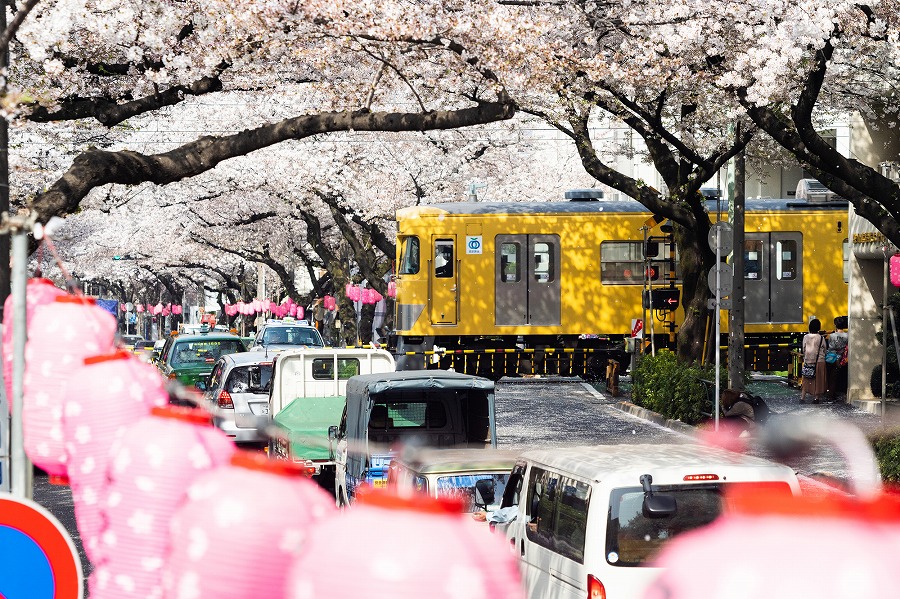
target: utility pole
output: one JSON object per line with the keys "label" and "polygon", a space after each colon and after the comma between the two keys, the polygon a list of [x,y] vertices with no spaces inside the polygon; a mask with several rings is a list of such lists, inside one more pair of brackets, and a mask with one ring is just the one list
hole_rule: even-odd
{"label": "utility pole", "polygon": [[731,307],[729,313],[729,331],[728,358],[729,386],[734,389],[744,390],[743,375],[745,359],[744,354],[744,327],[745,323],[744,306],[744,277],[745,191],[745,155],[742,150],[734,159],[734,193],[730,195],[730,208],[733,233],[733,281],[731,295]]}

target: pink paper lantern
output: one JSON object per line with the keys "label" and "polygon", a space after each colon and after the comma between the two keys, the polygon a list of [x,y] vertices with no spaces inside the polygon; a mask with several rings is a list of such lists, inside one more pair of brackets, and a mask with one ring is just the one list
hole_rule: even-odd
{"label": "pink paper lantern", "polygon": [[[52,303],[56,297],[67,295],[64,291],[54,286],[53,282],[48,279],[38,278],[32,278],[26,282],[26,333],[32,321],[35,311],[38,306]],[[13,300],[11,295],[6,298],[4,305],[2,343],[2,349],[3,371],[9,409],[12,410],[12,371],[13,349]]]}
{"label": "pink paper lantern", "polygon": [[171,311],[169,307],[167,306],[165,307],[163,307],[162,312],[161,312],[163,316],[169,316],[171,313]]}
{"label": "pink paper lantern", "polygon": [[155,312],[153,312],[157,315],[158,315],[162,312],[163,308],[163,307],[161,303],[157,303],[154,307]]}
{"label": "pink paper lantern", "polygon": [[332,311],[336,310],[336,306],[337,307],[335,298],[332,296],[325,296],[323,299],[323,304],[326,310]]}
{"label": "pink paper lantern", "polygon": [[23,425],[25,451],[33,463],[47,472],[53,482],[65,482],[66,470],[66,457],[62,425],[63,410],[66,400],[64,390],[69,379],[76,369],[81,367],[84,357],[113,351],[117,324],[114,316],[98,306],[92,298],[65,295],[56,297],[52,303],[38,307],[28,331],[29,335],[25,350]]}
{"label": "pink paper lantern", "polygon": [[356,302],[361,300],[362,296],[362,290],[358,286],[348,283],[346,286],[345,291],[346,297],[350,300]]}
{"label": "pink paper lantern", "polygon": [[390,281],[389,280],[387,289],[388,297],[392,298],[396,298],[396,282],[394,281]]}
{"label": "pink paper lantern", "polygon": [[295,304],[291,306],[292,313],[290,315],[295,316],[299,319],[303,319],[304,317],[305,311],[303,307]]}
{"label": "pink paper lantern", "polygon": [[177,304],[172,306],[172,313],[176,315],[181,315],[183,312],[183,306]]}
{"label": "pink paper lantern", "polygon": [[147,416],[152,407],[167,405],[168,397],[163,381],[157,369],[139,360],[130,352],[118,350],[113,353],[85,358],[83,366],[75,370],[66,387],[66,401],[63,417],[63,433],[66,440],[67,470],[73,498],[77,526],[85,551],[92,562],[97,563],[97,552],[101,527],[100,500],[104,493],[110,447],[117,435],[142,417]]}
{"label": "pink paper lantern", "polygon": [[137,313],[143,313],[145,310],[144,305],[142,304],[135,304],[135,309]]}
{"label": "pink paper lantern", "polygon": [[890,257],[889,264],[890,280],[892,284],[896,287],[900,287],[900,255],[896,254]]}
{"label": "pink paper lantern", "polygon": [[167,597],[180,597],[178,590],[190,587],[197,598],[238,599],[257,597],[282,598],[288,570],[298,548],[313,525],[337,513],[334,498],[306,477],[306,467],[279,460],[273,460],[258,452],[236,452],[230,465],[205,474],[189,490],[189,499],[174,516],[171,529],[171,550],[166,563],[165,591]]}
{"label": "pink paper lantern", "polygon": [[161,597],[165,558],[169,551],[169,525],[173,515],[186,498],[187,488],[203,473],[228,463],[235,448],[223,432],[211,426],[211,415],[203,410],[167,406],[153,408],[150,415],[142,418],[129,427],[112,447],[105,498],[101,509],[105,526],[101,532],[100,559],[90,579],[90,595],[92,599],[121,599]]}
{"label": "pink paper lantern", "polygon": [[122,303],[119,304],[119,309],[121,312],[125,312],[127,311],[127,307],[126,304]]}
{"label": "pink paper lantern", "polygon": [[[676,538],[664,548],[656,561],[662,569],[659,577],[644,595],[644,599],[687,599],[691,598],[728,599],[735,597],[765,597],[773,599],[828,596],[837,599],[888,599],[895,596],[895,566],[893,557],[900,548],[900,498],[886,493],[867,500],[838,493],[822,497],[787,497],[772,495],[748,511],[738,502],[737,513],[729,513],[707,526]],[[747,576],[747,566],[766,563],[766,576]],[[854,556],[867,556],[863,559],[849,557],[845,551],[852,547]]]}
{"label": "pink paper lantern", "polygon": [[524,595],[516,556],[499,536],[491,534],[484,523],[465,522],[470,516],[461,514],[462,502],[421,497],[402,498],[380,491],[361,495],[356,505],[339,517],[325,520],[311,530],[291,569],[286,598],[327,597],[331,599],[409,599],[426,597],[430,599],[456,599],[463,588],[467,597],[489,597],[493,599],[522,599]]}

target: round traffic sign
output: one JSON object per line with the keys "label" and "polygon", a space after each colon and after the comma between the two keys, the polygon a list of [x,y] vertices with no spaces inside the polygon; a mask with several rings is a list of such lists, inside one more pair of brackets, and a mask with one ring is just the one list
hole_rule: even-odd
{"label": "round traffic sign", "polygon": [[[731,264],[727,263],[719,263],[718,268],[714,266],[708,271],[708,281],[709,289],[720,297],[728,296],[732,290],[733,286],[733,268]],[[718,269],[718,292],[716,285],[716,275]]]}
{"label": "round traffic sign", "polygon": [[0,496],[0,562],[4,567],[4,574],[0,578],[0,597],[7,599],[80,599],[83,595],[83,587],[81,563],[75,547],[67,532],[47,510],[32,501],[4,494]]}
{"label": "round traffic sign", "polygon": [[134,310],[134,304],[131,302],[127,302],[126,305],[126,311],[129,312],[133,312]]}
{"label": "round traffic sign", "polygon": [[711,250],[715,252],[717,244],[717,238],[718,236],[719,255],[726,256],[732,252],[733,248],[733,227],[728,221],[720,221],[713,224],[708,233],[708,243]]}

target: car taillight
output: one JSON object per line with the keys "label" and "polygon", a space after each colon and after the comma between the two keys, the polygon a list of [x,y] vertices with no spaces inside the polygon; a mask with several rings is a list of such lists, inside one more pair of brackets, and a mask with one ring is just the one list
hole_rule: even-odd
{"label": "car taillight", "polygon": [[218,394],[217,404],[219,408],[226,409],[233,409],[234,407],[232,399],[230,395],[227,391],[223,390]]}
{"label": "car taillight", "polygon": [[589,574],[587,578],[587,591],[588,589],[587,598],[590,599],[606,599],[606,594],[604,585],[595,577]]}

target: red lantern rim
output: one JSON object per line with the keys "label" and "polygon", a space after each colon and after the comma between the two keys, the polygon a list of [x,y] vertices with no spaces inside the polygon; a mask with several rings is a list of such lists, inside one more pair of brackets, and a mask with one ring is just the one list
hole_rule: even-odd
{"label": "red lantern rim", "polygon": [[122,349],[119,349],[111,353],[85,357],[84,362],[85,365],[91,365],[108,361],[111,361],[123,359],[131,359],[132,354]]}
{"label": "red lantern rim", "polygon": [[303,464],[296,463],[285,460],[279,460],[271,459],[263,453],[244,450],[238,450],[233,453],[231,460],[231,465],[257,471],[267,472],[273,474],[287,476],[305,476],[307,472],[307,467]]}
{"label": "red lantern rim", "polygon": [[57,296],[53,301],[60,303],[71,303],[87,305],[96,305],[96,299],[90,297],[70,295],[68,294],[66,295]]}
{"label": "red lantern rim", "polygon": [[50,285],[56,287],[53,281],[49,279],[41,277],[33,278],[29,279],[29,283],[40,284],[45,284]]}
{"label": "red lantern rim", "polygon": [[432,498],[422,494],[418,494],[410,496],[401,496],[389,491],[374,488],[367,486],[361,486],[357,492],[357,502],[361,505],[365,505],[393,510],[411,511],[423,513],[460,515],[464,512],[465,502],[461,499],[449,497]]}
{"label": "red lantern rim", "polygon": [[151,409],[151,415],[159,417],[177,420],[192,423],[204,425],[208,425],[212,423],[212,414],[200,408],[194,408],[169,405],[164,406],[156,406]]}

